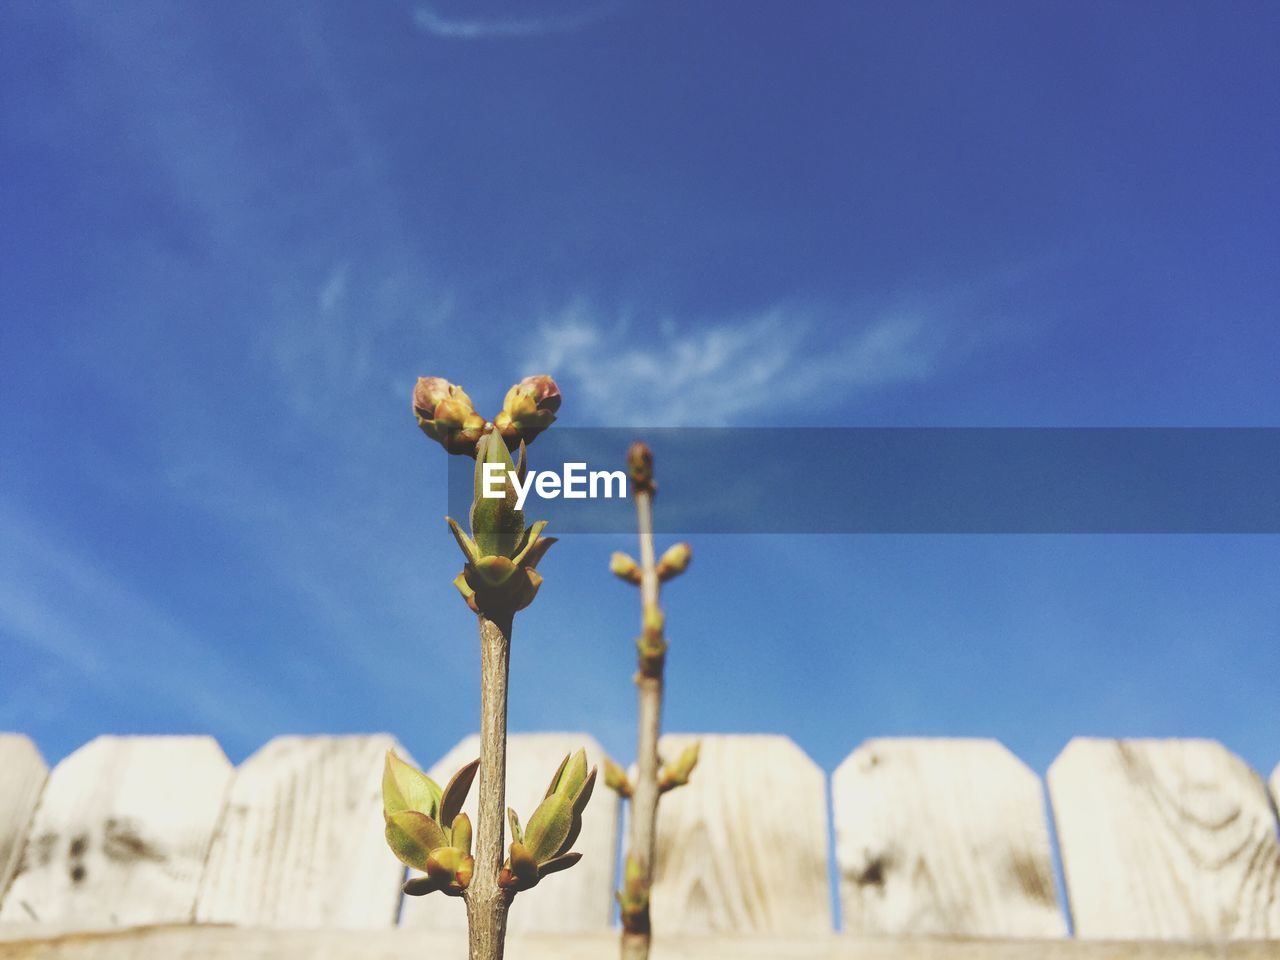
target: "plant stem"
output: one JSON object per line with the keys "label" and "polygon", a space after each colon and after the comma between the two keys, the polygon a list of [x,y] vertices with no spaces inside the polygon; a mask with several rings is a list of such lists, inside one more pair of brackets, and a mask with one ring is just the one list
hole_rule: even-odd
{"label": "plant stem", "polygon": [[[637,779],[632,800],[630,853],[638,860],[645,890],[652,890],[656,845],[656,825],[659,790],[658,784],[660,760],[658,751],[663,695],[663,672],[661,666],[651,675],[637,673],[638,707]],[[659,583],[656,568],[652,518],[652,492],[644,490],[635,493],[640,552],[642,612],[658,605]],[[635,929],[623,932],[621,947],[622,960],[645,960],[649,955],[651,940],[648,907]]]}
{"label": "plant stem", "polygon": [[505,807],[507,696],[512,615],[506,614],[493,619],[481,613],[479,620],[481,651],[481,711],[479,793],[474,874],[466,892],[470,960],[503,960],[507,916],[511,900],[510,894],[498,886],[499,873],[503,862]]}

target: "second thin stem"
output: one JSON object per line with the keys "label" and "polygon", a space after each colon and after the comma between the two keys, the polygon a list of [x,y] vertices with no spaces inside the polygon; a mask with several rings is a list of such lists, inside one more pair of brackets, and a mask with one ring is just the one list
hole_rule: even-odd
{"label": "second thin stem", "polygon": [[[638,707],[637,778],[632,801],[631,855],[637,859],[645,891],[652,889],[656,848],[656,824],[659,793],[659,775],[660,759],[658,750],[663,697],[663,668],[659,666],[655,671],[637,673]],[[635,495],[640,552],[642,613],[657,607],[659,588],[653,533],[652,508],[652,492],[640,489]],[[649,956],[651,934],[647,905],[643,918],[622,936],[622,955],[625,960],[643,960]]]}

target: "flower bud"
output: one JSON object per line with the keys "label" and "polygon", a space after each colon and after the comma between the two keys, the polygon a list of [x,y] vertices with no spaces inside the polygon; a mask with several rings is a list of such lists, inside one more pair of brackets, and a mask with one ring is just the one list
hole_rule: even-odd
{"label": "flower bud", "polygon": [[415,386],[413,397],[413,408],[418,424],[425,434],[438,442],[451,454],[474,456],[476,445],[488,426],[484,418],[477,414],[471,400],[462,388],[439,377],[420,377]]}
{"label": "flower bud", "polygon": [[640,441],[635,441],[628,450],[628,469],[634,492],[639,493],[643,492],[652,493],[656,492],[656,484],[653,477],[653,459],[652,452],[646,444]]}
{"label": "flower bud", "polygon": [[622,552],[613,552],[610,563],[610,571],[620,579],[638,586],[641,582],[641,569],[635,560],[627,554]]}
{"label": "flower bud", "polygon": [[505,397],[502,411],[495,417],[494,427],[503,437],[509,448],[514,449],[522,440],[527,444],[554,422],[561,403],[561,394],[555,381],[547,374],[528,377],[511,387]]}
{"label": "flower bud", "polygon": [[661,772],[659,783],[659,792],[664,793],[671,789],[687,784],[692,773],[698,761],[700,743],[696,742],[684,750],[674,763],[667,764]]}
{"label": "flower bud", "polygon": [[623,799],[631,797],[633,790],[626,772],[623,768],[609,757],[604,758],[604,781],[606,786],[614,791]]}
{"label": "flower bud", "polygon": [[681,542],[674,545],[664,552],[657,566],[657,574],[660,581],[664,582],[684,573],[690,563],[692,554],[691,547],[686,543]]}

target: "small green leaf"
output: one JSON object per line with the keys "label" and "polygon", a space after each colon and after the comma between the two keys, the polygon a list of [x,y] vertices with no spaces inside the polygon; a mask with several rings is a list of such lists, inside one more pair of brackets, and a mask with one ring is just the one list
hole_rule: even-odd
{"label": "small green leaf", "polygon": [[556,770],[544,795],[544,799],[555,793],[566,768],[572,755],[566,754]]}
{"label": "small green leaf", "polygon": [[519,443],[515,469],[518,479],[523,484],[526,478],[527,472],[527,452],[525,443],[523,440]]}
{"label": "small green leaf", "polygon": [[437,879],[428,876],[411,878],[404,883],[401,888],[404,893],[411,896],[423,896],[440,889],[442,885]]}
{"label": "small green leaf", "polygon": [[408,809],[434,818],[442,792],[439,787],[429,776],[402,760],[394,751],[388,751],[385,762],[382,784],[385,817]]}
{"label": "small green leaf", "polygon": [[522,563],[530,552],[539,542],[542,530],[547,526],[548,520],[537,521],[527,530],[523,541],[512,560],[518,565]]}
{"label": "small green leaf", "polygon": [[472,836],[472,828],[470,820],[466,813],[458,813],[453,821],[449,837],[451,845],[467,854],[471,852]]}
{"label": "small green leaf", "polygon": [[592,794],[597,775],[597,768],[593,767],[590,771],[587,777],[580,787],[573,799],[573,808],[576,815],[580,817],[585,809]]}
{"label": "small green leaf", "polygon": [[449,527],[468,562],[475,563],[481,555],[475,542],[465,533],[457,522],[452,517],[445,517]]}
{"label": "small green leaf", "polygon": [[459,813],[465,800],[475,776],[480,762],[478,758],[455,773],[443,791],[439,812],[439,822],[444,823],[452,823],[454,819]]}
{"label": "small green leaf", "polygon": [[522,561],[523,566],[530,571],[537,567],[551,546],[559,541],[554,537],[540,537],[536,543],[532,544],[530,548],[526,553]]}
{"label": "small green leaf", "polygon": [[385,833],[387,842],[393,852],[403,863],[420,870],[426,870],[428,857],[433,850],[446,845],[444,833],[436,822],[422,813],[405,810],[387,817]]}
{"label": "small green leaf", "polygon": [[498,587],[508,582],[516,572],[518,568],[508,557],[492,555],[494,556],[484,556],[473,564],[474,569],[489,586]]}
{"label": "small green leaf", "polygon": [[[513,467],[509,453],[501,437],[492,433],[481,439],[477,452],[474,499],[470,512],[471,531],[480,553],[485,556],[500,556],[509,558],[513,556],[524,535],[524,514],[516,508],[517,495],[508,473]],[[486,464],[498,466],[502,470],[504,496],[496,498],[485,498],[483,477]]]}
{"label": "small green leaf", "polygon": [[524,836],[518,814],[514,809],[509,807],[508,810],[508,817],[512,835],[512,840],[524,844]]}
{"label": "small green leaf", "polygon": [[585,749],[580,749],[571,756],[560,777],[556,789],[556,793],[569,797],[571,800],[576,797],[588,779],[588,770]]}
{"label": "small green leaf", "polygon": [[623,799],[631,797],[633,790],[626,771],[610,757],[605,757],[604,761],[605,767],[605,785],[616,792]]}
{"label": "small green leaf", "polygon": [[543,801],[531,817],[525,832],[524,843],[538,862],[548,860],[560,854],[564,843],[573,827],[574,813],[571,798],[560,793],[555,793]]}

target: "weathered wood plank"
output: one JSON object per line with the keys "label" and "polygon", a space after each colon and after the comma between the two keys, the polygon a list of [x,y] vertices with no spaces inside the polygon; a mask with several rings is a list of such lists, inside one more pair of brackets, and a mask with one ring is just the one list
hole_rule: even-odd
{"label": "weathered wood plank", "polygon": [[871,739],[856,749],[833,774],[834,815],[844,931],[857,935],[939,935],[1035,938],[1065,936],[1066,925],[1057,901],[1043,791],[1039,778],[997,741],[978,739],[903,739]]}
{"label": "weathered wood plank", "polygon": [[0,733],[0,904],[18,866],[40,794],[48,777],[47,765],[30,738],[16,734]]}
{"label": "weathered wood plank", "polygon": [[276,737],[245,761],[236,772],[225,814],[213,844],[196,911],[198,921],[274,927],[378,928],[395,925],[404,871],[385,845],[381,797],[381,775],[386,751],[398,747],[393,737],[383,734],[362,736],[308,737]]}
{"label": "weathered wood plank", "polygon": [[[611,925],[617,840],[618,803],[616,795],[598,782],[584,815],[582,831],[574,846],[584,857],[570,870],[551,876],[534,888],[517,895],[509,917],[509,931],[558,933],[598,930]],[[589,763],[602,768],[604,751],[590,735],[579,733],[528,733],[511,735],[508,744],[507,783],[508,806],[514,807],[525,824],[544,796],[549,781],[565,755],[585,746]],[[401,925],[421,930],[465,931],[465,905],[459,900],[434,894],[424,897],[405,897]],[[477,757],[479,738],[472,734],[457,745],[428,772],[443,786],[456,770]],[[474,786],[464,808],[475,824],[478,784]]]}
{"label": "weathered wood plank", "polygon": [[[0,960],[405,960],[412,957],[461,958],[467,954],[462,934],[408,929],[358,932],[345,930],[294,931],[220,927],[166,927],[46,940],[0,940]],[[1209,944],[1050,940],[1010,941],[821,937],[703,937],[667,934],[654,937],[653,960],[1276,960],[1277,944],[1244,942]],[[506,953],[508,960],[599,960],[617,955],[617,933],[511,936]]]}
{"label": "weathered wood plank", "polygon": [[1076,739],[1071,742],[1050,768],[1049,781],[1070,903],[1078,936],[1096,938],[1210,939],[1215,938],[1280,938],[1280,848],[1271,804],[1261,777],[1219,743],[1206,740],[1118,740]]}
{"label": "weathered wood plank", "polygon": [[216,742],[209,737],[98,737],[56,765],[40,798],[19,870],[0,910],[0,922],[22,922],[34,919],[93,927],[190,920],[209,844],[223,806],[232,768]]}
{"label": "weathered wood plank", "polygon": [[691,742],[701,741],[700,758],[689,784],[662,796],[659,807],[655,875],[650,907],[658,940],[670,933],[801,934],[827,933],[832,929],[828,873],[826,779],[822,770],[787,737],[766,735],[672,735],[663,736],[659,746],[664,760],[672,760]]}

